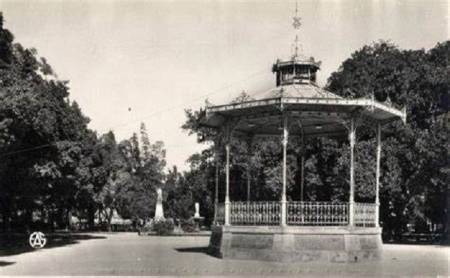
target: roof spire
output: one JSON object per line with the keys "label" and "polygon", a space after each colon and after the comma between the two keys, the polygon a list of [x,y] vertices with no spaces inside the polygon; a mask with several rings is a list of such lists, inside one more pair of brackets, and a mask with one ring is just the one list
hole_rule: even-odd
{"label": "roof spire", "polygon": [[[300,28],[302,24],[301,23],[301,18],[302,17],[298,16],[298,2],[296,2],[295,12],[295,16],[293,18],[293,23],[292,25],[296,31],[296,34],[294,42],[294,50],[293,57],[298,57],[299,43],[298,31]],[[301,45],[300,46],[301,48]]]}

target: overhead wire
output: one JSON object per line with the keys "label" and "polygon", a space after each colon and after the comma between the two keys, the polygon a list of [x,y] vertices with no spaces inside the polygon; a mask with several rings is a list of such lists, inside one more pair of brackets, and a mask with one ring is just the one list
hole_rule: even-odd
{"label": "overhead wire", "polygon": [[[257,76],[266,71],[266,69],[252,73],[247,77],[228,84],[224,86],[212,91],[209,93],[196,98],[190,101],[188,104],[191,104],[197,101],[219,93],[226,89],[227,89],[238,83],[241,83],[249,80]],[[113,128],[128,126],[128,125],[136,123],[136,121],[141,121],[155,116],[175,109],[187,105],[184,103],[181,105],[177,105],[171,106],[166,108],[152,113],[144,117],[139,119],[133,120],[133,123],[130,123],[128,120],[126,123],[114,126]],[[0,153],[0,157],[4,157],[20,153],[28,152],[49,147],[54,146],[58,141],[54,142],[40,145],[34,147],[26,148],[4,153]]]}
{"label": "overhead wire", "polygon": [[[231,87],[236,84],[244,82],[249,80],[267,71],[266,67],[262,70],[255,72],[251,74],[245,78],[235,81],[217,89],[209,93],[191,100],[189,103],[190,104],[202,99],[206,99],[207,97],[215,95],[222,91]],[[115,129],[124,127],[133,124],[137,121],[141,122],[146,119],[148,119],[155,116],[175,109],[187,105],[184,103],[184,104],[171,106],[161,110],[152,113],[142,118],[134,119],[132,124],[129,120],[125,123],[117,125],[109,128],[111,129]],[[4,153],[0,153],[0,157],[3,157],[15,154],[27,152],[45,148],[53,146],[59,141],[54,142],[45,144],[29,148],[21,149],[14,151]],[[277,33],[277,35],[271,37],[270,40],[276,37],[280,37],[284,35],[283,33]]]}
{"label": "overhead wire", "polygon": [[[192,104],[200,100],[204,100],[208,97],[215,95],[221,92],[226,89],[231,88],[233,85],[247,81],[267,71],[267,69],[265,69],[253,73],[248,76],[247,77],[228,84],[215,90],[214,90],[207,94],[198,97],[193,99],[187,103],[182,103],[184,104],[170,106],[152,113],[144,117],[139,118],[134,120],[138,121],[142,121],[144,120],[163,113],[185,106]],[[130,121],[125,122],[125,123],[113,126],[112,128],[120,128],[134,123],[130,123]]]}

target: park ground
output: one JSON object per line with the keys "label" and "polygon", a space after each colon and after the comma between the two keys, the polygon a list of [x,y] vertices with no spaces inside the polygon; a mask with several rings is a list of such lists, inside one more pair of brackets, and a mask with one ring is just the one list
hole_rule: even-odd
{"label": "park ground", "polygon": [[450,247],[435,245],[412,245],[384,244],[383,249],[383,257],[381,261],[368,263],[298,263],[294,264],[252,261],[226,260],[213,257],[207,254],[208,236],[175,237],[139,236],[134,233],[92,233],[75,235],[69,244],[55,244],[40,250],[23,252],[0,253],[0,275],[133,275],[208,275],[212,276],[221,275],[261,275],[274,276],[287,275],[359,277],[364,276],[403,276],[407,277],[414,276],[449,276],[449,259]]}

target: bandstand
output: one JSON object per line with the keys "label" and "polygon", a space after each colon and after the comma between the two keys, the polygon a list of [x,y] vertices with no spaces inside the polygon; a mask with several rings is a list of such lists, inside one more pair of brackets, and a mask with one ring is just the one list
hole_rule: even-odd
{"label": "bandstand", "polygon": [[[296,54],[291,59],[277,61],[272,67],[276,77],[276,87],[267,91],[254,94],[247,100],[219,105],[206,105],[206,115],[202,121],[203,125],[217,130],[222,144],[215,147],[225,150],[225,201],[219,204],[218,195],[218,180],[216,176],[215,201],[215,218],[209,247],[212,252],[223,258],[250,259],[277,261],[316,261],[349,262],[380,259],[382,246],[381,235],[382,229],[379,225],[379,203],[381,136],[382,126],[396,120],[406,120],[405,110],[399,110],[387,103],[379,102],[372,98],[346,99],[325,90],[316,85],[316,73],[321,65],[312,58],[306,58]],[[348,202],[289,201],[286,195],[287,169],[287,151],[288,139],[293,136],[304,138],[317,137],[348,138],[350,149],[349,196]],[[235,134],[253,138],[260,136],[280,136],[283,153],[282,166],[282,189],[279,201],[230,201],[230,140]],[[354,153],[357,128],[365,125],[376,129],[376,183],[374,203],[365,203],[355,202],[355,194]]]}

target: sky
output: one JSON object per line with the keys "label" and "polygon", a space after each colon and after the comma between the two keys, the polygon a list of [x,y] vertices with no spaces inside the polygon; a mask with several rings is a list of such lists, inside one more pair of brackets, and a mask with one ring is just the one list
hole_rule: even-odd
{"label": "sky", "polygon": [[[5,18],[5,25],[23,46],[36,48],[39,55],[45,57],[60,79],[70,81],[70,99],[78,102],[84,112],[91,120],[89,126],[100,134],[113,130],[119,140],[131,137],[133,132],[138,132],[141,121],[145,123],[152,141],[162,140],[166,146],[168,167],[175,165],[180,169],[187,169],[186,159],[192,154],[206,147],[197,143],[194,135],[190,136],[180,128],[185,120],[185,109],[198,109],[205,105],[205,99],[217,105],[244,91],[251,93],[268,89],[276,84],[270,68],[277,58],[290,57],[295,32],[292,26],[292,17],[295,12],[295,1],[102,1],[98,0],[84,1],[34,1],[0,0],[0,8]],[[298,10],[303,22],[299,34],[302,53],[323,62],[318,78],[319,85],[324,86],[331,73],[337,70],[342,62],[363,46],[381,40],[388,40],[403,49],[428,49],[449,38],[449,0],[298,0]]]}

